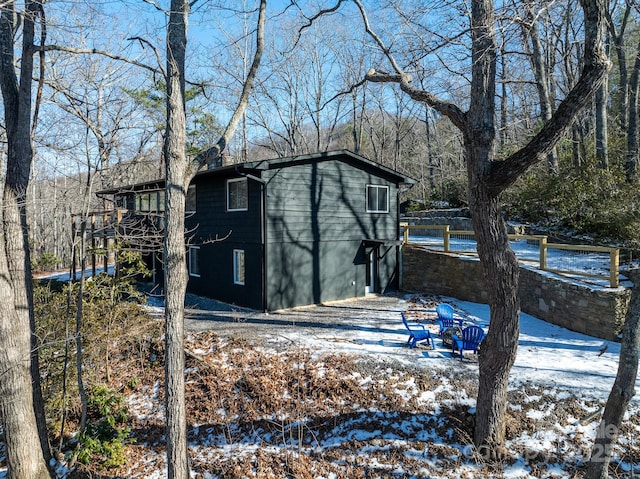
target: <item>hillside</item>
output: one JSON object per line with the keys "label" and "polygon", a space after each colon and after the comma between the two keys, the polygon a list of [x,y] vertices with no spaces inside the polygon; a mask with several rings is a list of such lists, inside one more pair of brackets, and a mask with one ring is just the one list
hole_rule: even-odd
{"label": "hillside", "polygon": [[[508,424],[510,458],[499,464],[486,463],[470,445],[478,360],[470,355],[461,363],[436,338],[436,350],[423,347],[408,349],[399,316],[401,310],[435,330],[433,307],[442,298],[377,298],[260,316],[237,311],[203,311],[188,322],[187,355],[187,392],[191,467],[196,478],[352,478],[431,477],[435,478],[538,477],[579,477],[597,425],[597,412],[604,402],[615,374],[619,345],[573,333],[523,314],[518,361],[513,369]],[[96,460],[71,475],[110,478],[123,477],[165,478],[163,430],[162,342],[152,341],[145,353],[147,361],[129,361],[127,351],[121,351],[112,382],[126,395],[133,441],[125,447],[126,464],[118,469],[101,470]],[[640,458],[639,446],[634,440],[640,430],[640,407],[636,400],[622,432],[610,477],[628,477],[631,464]],[[446,298],[469,322],[488,322],[488,307]]]}

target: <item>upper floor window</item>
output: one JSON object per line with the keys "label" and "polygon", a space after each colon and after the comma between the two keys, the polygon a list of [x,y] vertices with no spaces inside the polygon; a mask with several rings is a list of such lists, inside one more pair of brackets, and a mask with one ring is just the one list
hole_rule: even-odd
{"label": "upper floor window", "polygon": [[136,211],[140,213],[155,213],[164,211],[164,190],[158,190],[145,193],[138,193],[135,197],[135,201],[134,206]]}
{"label": "upper floor window", "polygon": [[158,190],[142,193],[135,194],[135,204],[134,202],[135,211],[145,213],[160,212],[164,211],[165,201],[164,202],[165,194],[164,190]]}
{"label": "upper floor window", "polygon": [[367,185],[366,190],[366,211],[370,213],[389,213],[389,186]]}
{"label": "upper floor window", "polygon": [[185,209],[185,213],[192,213],[196,212],[196,184],[190,184],[187,190]]}
{"label": "upper floor window", "polygon": [[149,193],[145,193],[137,196],[136,206],[136,210],[142,212],[149,212],[150,210],[150,195]]}
{"label": "upper floor window", "polygon": [[239,178],[235,179],[231,179],[227,180],[227,211],[246,211],[248,208],[248,183],[246,178]]}

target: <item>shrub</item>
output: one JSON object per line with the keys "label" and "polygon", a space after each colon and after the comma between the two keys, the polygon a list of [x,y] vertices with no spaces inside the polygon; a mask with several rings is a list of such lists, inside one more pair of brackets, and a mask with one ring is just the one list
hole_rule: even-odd
{"label": "shrub", "polygon": [[443,201],[449,204],[450,207],[457,208],[465,206],[468,204],[468,189],[466,177],[458,177],[456,178],[450,178],[443,181],[439,190],[434,191],[432,199],[434,201]]}
{"label": "shrub", "polygon": [[551,176],[539,169],[523,177],[505,197],[507,214],[518,219],[537,223],[553,228],[568,228],[580,233],[634,243],[640,242],[640,231],[638,227],[640,220],[640,205],[637,185],[626,182],[621,168],[613,167],[606,169],[598,168],[593,162],[578,170],[573,169]]}
{"label": "shrub", "polygon": [[39,339],[40,369],[49,430],[56,434],[55,443],[65,448],[65,442],[72,436],[78,460],[84,463],[88,461],[99,469],[117,467],[124,459],[124,445],[130,441],[125,417],[126,409],[115,392],[134,387],[147,369],[151,353],[155,351],[156,343],[161,336],[161,322],[151,318],[139,303],[141,299],[132,278],[114,277],[103,274],[87,280],[83,298],[82,340],[84,384],[88,386],[89,405],[89,422],[83,434],[77,433],[81,407],[77,382],[75,329],[79,284],[71,282],[39,281],[35,283],[34,296],[37,335]]}
{"label": "shrub", "polygon": [[78,443],[75,451],[78,461],[84,464],[96,464],[105,469],[115,468],[126,464],[126,457],[124,453],[125,444],[131,441],[130,437],[131,431],[127,425],[129,418],[124,396],[104,385],[97,385],[90,388],[88,396],[88,423],[85,431],[78,436]]}
{"label": "shrub", "polygon": [[61,263],[61,261],[54,253],[44,252],[39,257],[32,259],[32,265],[31,269],[34,271],[46,271],[54,269],[57,265]]}

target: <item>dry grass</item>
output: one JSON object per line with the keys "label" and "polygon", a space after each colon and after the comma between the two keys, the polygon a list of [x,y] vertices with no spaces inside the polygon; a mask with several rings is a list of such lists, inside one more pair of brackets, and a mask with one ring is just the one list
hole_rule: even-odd
{"label": "dry grass", "polygon": [[[485,461],[470,445],[474,419],[471,408],[478,384],[474,368],[453,368],[447,373],[395,363],[339,354],[324,354],[294,346],[276,351],[266,351],[242,339],[222,341],[212,332],[192,334],[187,341],[187,369],[186,373],[191,466],[195,478],[381,478],[412,477],[471,478],[502,477],[504,467],[517,462],[532,477],[580,477],[582,462],[590,444],[584,428],[575,426],[576,422],[602,405],[594,401],[570,396],[559,396],[558,391],[539,387],[529,387],[511,391],[507,430],[512,456],[499,463]],[[128,446],[129,463],[127,467],[100,477],[147,477],[164,468],[162,408],[162,344],[155,343],[147,349],[155,359],[142,367],[137,363],[117,369],[126,372],[123,381],[135,374],[140,380],[132,394],[133,428],[137,443]],[[622,459],[638,461],[640,444],[632,442],[640,430],[640,417],[636,412],[625,425],[618,454]],[[613,464],[611,477],[623,477],[618,465]]]}

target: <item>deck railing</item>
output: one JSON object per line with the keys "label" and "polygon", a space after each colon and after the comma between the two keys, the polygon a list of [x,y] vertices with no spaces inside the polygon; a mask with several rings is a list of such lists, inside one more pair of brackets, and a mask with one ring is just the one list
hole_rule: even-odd
{"label": "deck railing", "polygon": [[[535,266],[544,271],[549,271],[570,277],[591,278],[608,281],[610,287],[614,288],[619,286],[619,249],[608,247],[584,245],[576,245],[549,243],[547,235],[529,235],[509,234],[510,245],[521,262]],[[420,244],[432,249],[449,253],[476,255],[475,235],[473,231],[451,230],[449,225],[409,225],[405,223],[400,223],[403,230],[403,243]]]}

